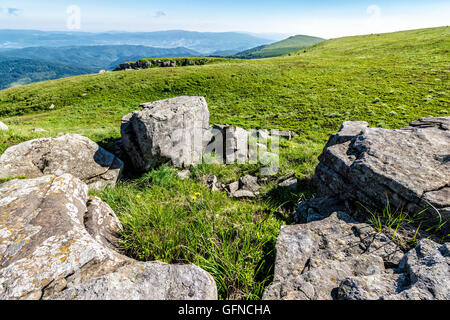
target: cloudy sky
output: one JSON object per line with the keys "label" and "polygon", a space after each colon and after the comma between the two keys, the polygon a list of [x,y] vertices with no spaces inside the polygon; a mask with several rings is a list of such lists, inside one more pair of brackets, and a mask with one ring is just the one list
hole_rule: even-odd
{"label": "cloudy sky", "polygon": [[229,0],[225,1],[187,0],[129,0],[125,1],[105,0],[45,0],[41,1],[31,0],[0,0],[0,29],[67,30],[71,28],[82,31],[149,31],[179,29],[197,31],[240,31],[260,33],[306,34],[329,38],[350,35],[384,32],[449,25],[450,17],[450,0],[419,1],[415,0],[343,1],[263,0]]}

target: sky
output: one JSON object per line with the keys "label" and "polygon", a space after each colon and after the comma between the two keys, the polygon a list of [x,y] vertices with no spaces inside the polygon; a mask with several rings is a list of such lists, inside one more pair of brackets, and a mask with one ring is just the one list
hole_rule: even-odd
{"label": "sky", "polygon": [[272,0],[227,0],[223,1],[189,0],[129,0],[125,1],[103,0],[0,0],[0,29],[73,30],[90,32],[113,31],[137,31],[182,30],[209,32],[222,32],[233,31],[257,33],[276,33],[288,35],[304,34],[328,38],[363,34],[387,32],[450,25],[450,0],[423,1],[411,0],[334,1]]}

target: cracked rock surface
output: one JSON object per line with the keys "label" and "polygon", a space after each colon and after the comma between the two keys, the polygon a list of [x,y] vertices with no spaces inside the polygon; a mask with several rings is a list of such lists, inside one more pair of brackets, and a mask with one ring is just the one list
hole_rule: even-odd
{"label": "cracked rock surface", "polygon": [[114,249],[121,226],[116,216],[109,206],[97,198],[88,196],[88,185],[68,173],[60,176],[48,175],[32,179],[13,180],[0,185],[0,299],[203,299],[217,299],[217,291],[214,279],[205,271],[195,265],[170,265],[159,262],[138,262],[121,254]]}
{"label": "cracked rock surface", "polygon": [[402,299],[450,299],[450,265],[449,244],[440,245],[430,240],[424,239],[416,247],[405,254],[386,235],[376,232],[370,225],[357,222],[345,213],[338,211],[325,218],[317,219],[305,224],[283,226],[277,241],[274,283],[265,290],[264,299],[297,300],[322,300],[345,299],[351,300]]}
{"label": "cracked rock surface", "polygon": [[339,132],[331,136],[320,157],[320,162],[316,170],[314,180],[320,197],[331,197],[338,196],[342,199],[350,199],[357,200],[371,207],[383,207],[388,196],[390,204],[396,207],[402,207],[413,213],[429,208],[428,212],[450,222],[450,117],[430,117],[411,122],[409,126],[398,130],[393,130],[378,128],[370,128],[366,122],[344,122]]}
{"label": "cracked rock surface", "polygon": [[23,176],[33,178],[51,174],[60,175],[69,173],[85,182],[92,189],[101,189],[108,185],[113,186],[120,177],[123,166],[123,162],[119,159],[89,139],[80,135],[74,134],[70,134],[55,138],[44,138],[27,141],[9,148],[0,156],[0,178],[15,177]]}

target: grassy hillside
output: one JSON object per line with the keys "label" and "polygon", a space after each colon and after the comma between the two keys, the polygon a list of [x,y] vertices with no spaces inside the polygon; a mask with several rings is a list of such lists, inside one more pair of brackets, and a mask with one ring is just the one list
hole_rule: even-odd
{"label": "grassy hillside", "polygon": [[[251,201],[230,200],[223,192],[211,192],[197,181],[205,174],[216,174],[221,181],[230,182],[245,173],[259,175],[258,165],[245,165],[228,167],[201,165],[194,170],[192,179],[180,182],[171,168],[163,167],[144,175],[137,180],[121,182],[115,189],[110,189],[98,195],[112,206],[124,225],[124,249],[137,259],[196,263],[211,273],[218,283],[220,298],[261,298],[264,287],[271,282],[275,242],[281,225],[292,222],[290,214],[299,200],[313,195],[310,181],[320,153],[330,134],[338,130],[344,120],[365,120],[375,127],[398,128],[419,117],[449,115],[450,28],[444,27],[386,34],[343,38],[326,41],[289,56],[257,60],[238,60],[186,68],[157,68],[72,77],[0,91],[0,117],[12,130],[0,133],[0,154],[9,146],[33,138],[68,133],[77,133],[87,136],[112,151],[114,139],[120,138],[120,120],[122,116],[138,108],[139,103],[181,95],[201,95],[206,97],[211,115],[210,123],[228,123],[246,128],[289,129],[300,133],[293,141],[281,141],[281,166],[279,175],[293,173],[300,179],[298,192],[278,188],[272,183],[267,184],[258,199]],[[34,133],[33,128],[47,129],[48,133]],[[47,108],[52,104],[56,105],[53,110]]]}
{"label": "grassy hillside", "polygon": [[304,48],[312,46],[325,40],[321,38],[302,35],[296,35],[275,43],[268,45],[264,45],[235,54],[233,57],[249,59],[264,58],[281,56],[290,53],[297,51]]}

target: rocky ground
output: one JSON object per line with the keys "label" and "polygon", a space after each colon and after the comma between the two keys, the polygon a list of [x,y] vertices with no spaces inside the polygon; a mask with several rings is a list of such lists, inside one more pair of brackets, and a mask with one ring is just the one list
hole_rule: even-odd
{"label": "rocky ground", "polygon": [[[364,122],[345,122],[338,133],[332,136],[320,157],[314,180],[320,197],[299,203],[295,224],[282,227],[277,242],[274,281],[265,291],[264,299],[298,299],[305,300],[348,299],[450,299],[450,254],[448,243],[441,244],[429,239],[423,239],[412,249],[401,245],[392,237],[357,219],[352,207],[356,200],[374,210],[384,207],[388,198],[393,208],[402,208],[411,214],[421,209],[436,224],[449,220],[450,164],[450,117],[422,118],[399,130],[371,128]],[[117,239],[120,235],[121,225],[112,209],[99,199],[88,196],[88,190],[113,186],[120,177],[124,166],[122,161],[87,138],[77,135],[66,135],[55,139],[47,138],[28,141],[10,148],[0,156],[0,178],[28,177],[0,184],[0,299],[217,299],[216,283],[209,273],[194,265],[172,265],[159,262],[138,262],[117,252]],[[166,162],[184,170],[178,172],[181,179],[189,179],[191,168],[212,151],[223,150],[220,158],[224,163],[254,160],[247,143],[256,139],[255,149],[271,156],[262,140],[267,139],[266,131],[248,132],[241,128],[224,125],[209,126],[209,111],[204,97],[179,97],[140,105],[142,109],[123,117],[121,148],[130,160],[136,172],[145,172]],[[203,183],[213,190],[226,190],[230,197],[245,199],[257,196],[264,179],[246,174],[232,183],[224,184],[215,176],[204,177]],[[275,182],[280,186],[296,189],[298,181],[294,176],[285,176]],[[276,138],[292,138],[295,132],[280,132]],[[201,144],[193,143],[196,137],[200,137]]]}

